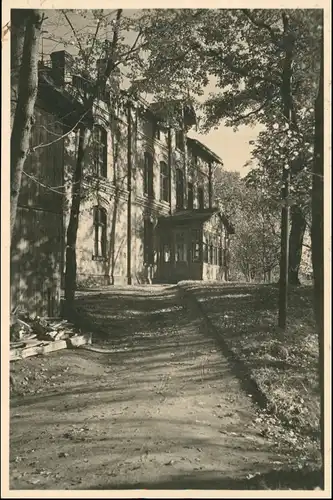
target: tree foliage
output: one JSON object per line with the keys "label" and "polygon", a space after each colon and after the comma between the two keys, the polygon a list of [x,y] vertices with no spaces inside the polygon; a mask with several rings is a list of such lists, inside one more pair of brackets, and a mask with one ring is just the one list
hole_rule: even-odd
{"label": "tree foliage", "polygon": [[[323,26],[321,9],[257,9],[205,9],[180,11],[170,9],[166,14],[161,10],[146,15],[145,33],[154,40],[146,67],[146,75],[155,75],[151,80],[152,90],[160,94],[170,93],[184,95],[190,91],[193,96],[200,96],[213,77],[216,87],[200,108],[202,119],[201,131],[206,132],[222,123],[235,129],[240,125],[261,125],[263,130],[255,143],[252,155],[253,164],[252,185],[257,184],[269,191],[274,201],[280,198],[285,181],[282,178],[282,171],[291,171],[291,187],[286,200],[281,200],[281,210],[285,212],[285,205],[294,206],[292,210],[290,242],[290,261],[292,265],[289,275],[297,283],[305,224],[310,221],[310,210],[311,160],[313,153],[314,106],[319,68],[320,39]],[[173,76],[170,84],[168,74]]]}
{"label": "tree foliage", "polygon": [[248,183],[246,178],[241,178],[238,172],[229,172],[219,169],[215,175],[215,196],[222,211],[232,222],[235,228],[235,233],[231,240],[231,260],[232,278],[250,281],[255,280],[260,281],[273,280],[274,272],[279,262],[279,208],[261,187]]}

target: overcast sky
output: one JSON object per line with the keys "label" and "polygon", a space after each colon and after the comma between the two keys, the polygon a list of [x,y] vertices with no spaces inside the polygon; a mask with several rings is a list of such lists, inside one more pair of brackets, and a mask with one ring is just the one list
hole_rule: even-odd
{"label": "overcast sky", "polygon": [[[240,172],[241,176],[245,175],[249,170],[243,166],[250,158],[251,147],[248,142],[256,138],[260,129],[256,127],[241,126],[237,132],[234,132],[232,128],[225,127],[223,124],[215,130],[214,129],[205,135],[197,133],[193,128],[189,134],[190,136],[198,139],[206,145],[222,158],[226,170]],[[63,37],[67,39],[71,39],[71,29],[62,15],[59,10],[47,10],[47,18],[43,28],[49,32],[43,34],[43,40],[42,44],[45,57],[54,51],[63,49],[63,45],[58,42],[59,37]],[[76,29],[84,31],[89,22],[81,16],[71,14],[71,19]],[[212,80],[205,90],[205,94],[199,100],[205,99],[209,93],[215,91],[215,86]],[[137,11],[127,9],[126,14],[129,15]],[[133,34],[128,34],[129,41],[136,36]],[[72,51],[67,46],[66,50]]]}

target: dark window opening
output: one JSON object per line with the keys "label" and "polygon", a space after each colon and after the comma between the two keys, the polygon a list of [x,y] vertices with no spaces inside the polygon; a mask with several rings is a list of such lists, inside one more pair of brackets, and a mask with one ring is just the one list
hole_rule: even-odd
{"label": "dark window opening", "polygon": [[220,247],[218,250],[218,264],[221,268],[223,264],[223,249]]}
{"label": "dark window opening", "polygon": [[154,197],[153,180],[153,159],[151,154],[149,153],[145,153],[144,158],[144,194],[148,195],[150,197]]}
{"label": "dark window opening", "polygon": [[184,133],[182,130],[177,130],[176,133],[176,148],[182,151],[184,151],[185,148]]}
{"label": "dark window opening", "polygon": [[213,264],[213,245],[214,244],[210,243],[209,248],[209,263],[212,264]]}
{"label": "dark window opening", "polygon": [[171,252],[169,244],[164,244],[163,247],[163,262],[166,263],[170,262],[171,258]]}
{"label": "dark window opening", "polygon": [[169,171],[168,166],[164,161],[160,161],[160,199],[163,201],[169,202],[170,198],[169,197]]}
{"label": "dark window opening", "polygon": [[187,245],[186,245],[184,233],[176,233],[175,250],[175,261],[178,262],[186,262],[187,260]]}
{"label": "dark window opening", "polygon": [[184,175],[181,169],[176,169],[176,208],[181,210],[184,206]]}
{"label": "dark window opening", "polygon": [[196,230],[192,230],[192,262],[200,262],[201,260],[201,252],[200,235],[200,231]]}
{"label": "dark window opening", "polygon": [[188,209],[193,209],[193,183],[188,183]]}
{"label": "dark window opening", "polygon": [[199,186],[197,191],[198,193],[198,201],[199,209],[204,209],[204,188],[201,186]]}
{"label": "dark window opening", "polygon": [[107,218],[106,209],[99,207],[94,207],[94,258],[106,259],[107,250],[106,245]]}
{"label": "dark window opening", "polygon": [[144,221],[144,263],[150,265],[154,263],[153,241],[153,224],[150,220],[146,219]]}
{"label": "dark window opening", "polygon": [[203,243],[203,259],[204,263],[208,263],[208,247],[207,243]]}
{"label": "dark window opening", "polygon": [[218,250],[216,246],[214,246],[213,251],[213,263],[214,265],[218,265]]}
{"label": "dark window opening", "polygon": [[93,129],[92,140],[93,138],[93,150],[94,170],[95,174],[101,177],[107,177],[107,132],[103,127],[96,125]]}
{"label": "dark window opening", "polygon": [[158,125],[155,125],[155,137],[157,140],[161,140],[161,131]]}

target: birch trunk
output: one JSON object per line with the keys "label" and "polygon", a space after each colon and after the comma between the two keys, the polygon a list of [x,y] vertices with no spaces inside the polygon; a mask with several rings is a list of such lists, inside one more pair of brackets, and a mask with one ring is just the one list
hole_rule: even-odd
{"label": "birch trunk", "polygon": [[319,88],[315,104],[315,127],[314,150],[313,172],[312,179],[312,226],[311,230],[312,250],[312,258],[314,282],[314,312],[318,337],[319,355],[319,377],[321,400],[321,413],[320,417],[321,435],[321,444],[322,460],[324,465],[324,359],[324,230],[323,226],[324,212],[324,181],[323,177],[324,173],[324,156],[323,151],[324,145],[323,138],[324,134],[323,97],[323,46],[322,46]]}
{"label": "birch trunk", "polygon": [[[17,102],[14,117],[11,135],[11,155],[10,164],[11,172],[10,221],[11,239],[12,239],[15,223],[23,169],[29,149],[31,129],[35,104],[38,88],[38,65],[39,41],[43,17],[40,11],[31,9],[28,14],[25,31],[22,58],[19,74]],[[19,50],[20,42],[17,45],[15,50]]]}

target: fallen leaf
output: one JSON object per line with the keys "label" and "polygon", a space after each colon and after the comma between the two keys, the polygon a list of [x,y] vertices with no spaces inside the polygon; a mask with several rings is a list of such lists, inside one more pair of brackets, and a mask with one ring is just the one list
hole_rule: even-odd
{"label": "fallen leaf", "polygon": [[34,478],[29,481],[31,484],[38,484],[40,481],[40,479]]}

